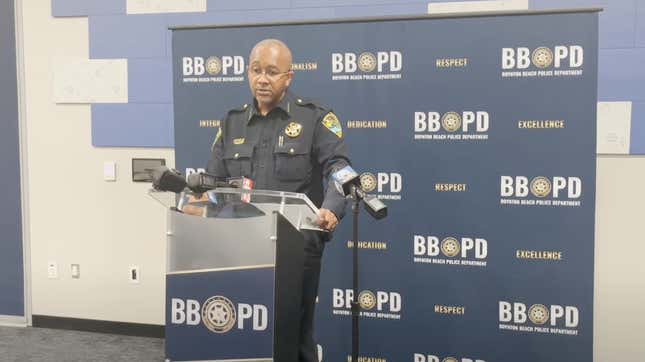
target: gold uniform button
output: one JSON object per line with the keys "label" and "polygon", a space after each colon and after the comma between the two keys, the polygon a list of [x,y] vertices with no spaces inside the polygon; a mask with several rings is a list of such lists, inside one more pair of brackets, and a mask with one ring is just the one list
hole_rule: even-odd
{"label": "gold uniform button", "polygon": [[236,153],[234,156],[235,159],[239,158],[239,153]]}
{"label": "gold uniform button", "polygon": [[292,147],[289,151],[292,155],[295,151]]}
{"label": "gold uniform button", "polygon": [[299,103],[302,103],[302,99],[297,99],[298,104]]}

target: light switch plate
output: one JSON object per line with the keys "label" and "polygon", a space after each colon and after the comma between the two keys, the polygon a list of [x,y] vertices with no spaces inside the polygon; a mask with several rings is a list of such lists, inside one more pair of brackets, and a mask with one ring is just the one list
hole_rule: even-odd
{"label": "light switch plate", "polygon": [[103,176],[105,181],[116,181],[116,163],[113,161],[106,161],[104,162],[103,171]]}

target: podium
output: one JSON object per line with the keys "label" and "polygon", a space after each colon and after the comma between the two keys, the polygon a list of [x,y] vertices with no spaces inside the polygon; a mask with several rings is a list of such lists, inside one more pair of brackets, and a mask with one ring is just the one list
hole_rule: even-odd
{"label": "podium", "polygon": [[168,207],[165,350],[167,361],[254,361],[297,362],[304,258],[304,230],[320,230],[315,223],[318,208],[303,194],[285,192],[221,188],[197,196],[186,191],[178,196],[151,191],[151,195]]}

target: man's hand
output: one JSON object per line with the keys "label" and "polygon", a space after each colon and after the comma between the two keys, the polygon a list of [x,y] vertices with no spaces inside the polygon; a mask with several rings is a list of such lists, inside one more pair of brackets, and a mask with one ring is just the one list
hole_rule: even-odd
{"label": "man's hand", "polygon": [[188,200],[183,206],[181,210],[183,213],[196,216],[203,216],[204,211],[205,207],[200,205],[201,206],[193,205],[192,203],[203,201],[208,201],[208,198],[205,192],[204,194],[197,195],[200,197],[196,197],[193,195],[188,195]]}
{"label": "man's hand", "polygon": [[334,230],[338,223],[338,219],[334,213],[327,209],[321,208],[318,213],[318,217],[316,221],[317,225],[321,228],[325,230],[332,231]]}

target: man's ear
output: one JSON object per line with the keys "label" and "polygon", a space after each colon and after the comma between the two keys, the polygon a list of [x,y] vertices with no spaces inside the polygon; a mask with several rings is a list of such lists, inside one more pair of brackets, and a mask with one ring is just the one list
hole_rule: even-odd
{"label": "man's ear", "polygon": [[287,87],[291,85],[290,84],[293,78],[294,73],[291,69],[287,74],[287,78],[286,85]]}

